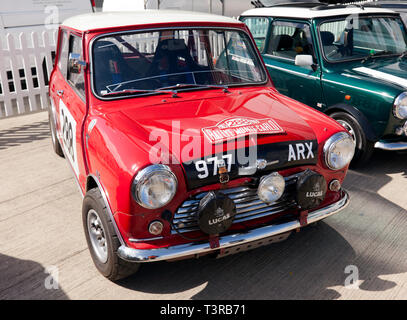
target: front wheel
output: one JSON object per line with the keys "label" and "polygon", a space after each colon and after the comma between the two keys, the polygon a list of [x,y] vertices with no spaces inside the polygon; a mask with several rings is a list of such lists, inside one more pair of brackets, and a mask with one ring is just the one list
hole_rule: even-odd
{"label": "front wheel", "polygon": [[90,189],[87,193],[84,199],[82,212],[83,218],[83,224],[86,238],[93,262],[100,273],[110,280],[115,281],[125,278],[135,273],[141,264],[127,262],[118,257],[117,251],[121,244],[115,232],[112,221],[110,217],[99,189]]}
{"label": "front wheel", "polygon": [[362,165],[367,162],[370,158],[373,152],[374,148],[374,143],[367,140],[366,136],[361,126],[357,120],[351,115],[347,113],[343,112],[336,112],[330,115],[330,116],[343,126],[351,135],[356,145],[355,154],[353,159],[351,163],[352,166],[358,166]]}

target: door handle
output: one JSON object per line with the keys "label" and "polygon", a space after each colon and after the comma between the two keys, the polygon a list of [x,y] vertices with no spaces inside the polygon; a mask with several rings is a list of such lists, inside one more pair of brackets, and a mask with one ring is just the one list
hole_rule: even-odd
{"label": "door handle", "polygon": [[58,90],[57,93],[58,96],[62,98],[64,94],[64,90]]}

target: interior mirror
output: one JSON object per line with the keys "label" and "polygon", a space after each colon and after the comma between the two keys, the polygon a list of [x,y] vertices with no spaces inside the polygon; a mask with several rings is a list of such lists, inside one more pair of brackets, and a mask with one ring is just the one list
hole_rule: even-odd
{"label": "interior mirror", "polygon": [[82,69],[82,68],[86,67],[86,62],[80,60],[80,54],[72,53],[70,53],[69,57],[68,68],[70,73],[78,74],[81,73]]}
{"label": "interior mirror", "polygon": [[313,57],[312,55],[296,55],[295,60],[295,65],[299,66],[310,67],[314,64]]}

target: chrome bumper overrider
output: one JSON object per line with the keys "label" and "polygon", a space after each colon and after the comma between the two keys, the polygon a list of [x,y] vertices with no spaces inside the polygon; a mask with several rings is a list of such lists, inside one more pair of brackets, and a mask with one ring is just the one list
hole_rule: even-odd
{"label": "chrome bumper overrider", "polygon": [[396,151],[407,150],[407,142],[386,142],[380,141],[375,144],[375,148],[385,150],[392,151]]}
{"label": "chrome bumper overrider", "polygon": [[[219,248],[211,249],[209,242],[195,242],[158,249],[142,250],[135,249],[124,246],[119,247],[118,252],[118,256],[126,261],[135,262],[148,262],[178,259],[184,257],[198,255],[217,251],[223,249],[241,245],[292,231],[301,227],[299,220],[294,220],[286,223],[268,226],[250,230],[246,232],[223,236],[219,238]],[[344,209],[349,204],[349,195],[344,190],[342,199],[324,208],[309,213],[307,221],[310,224],[326,218]]]}

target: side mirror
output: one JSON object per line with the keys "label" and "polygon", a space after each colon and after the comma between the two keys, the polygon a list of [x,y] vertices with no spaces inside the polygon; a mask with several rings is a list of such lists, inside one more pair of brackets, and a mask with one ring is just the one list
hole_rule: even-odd
{"label": "side mirror", "polygon": [[314,72],[316,72],[318,67],[318,65],[314,63],[314,60],[312,55],[297,55],[295,58],[295,65],[300,66],[307,67],[311,67]]}
{"label": "side mirror", "polygon": [[72,53],[70,53],[69,58],[68,67],[69,73],[77,74],[81,73],[82,69],[82,68],[86,67],[86,62],[81,60],[80,59],[80,54]]}
{"label": "side mirror", "polygon": [[311,67],[314,63],[312,55],[296,55],[295,60],[295,65],[300,66],[307,67]]}

